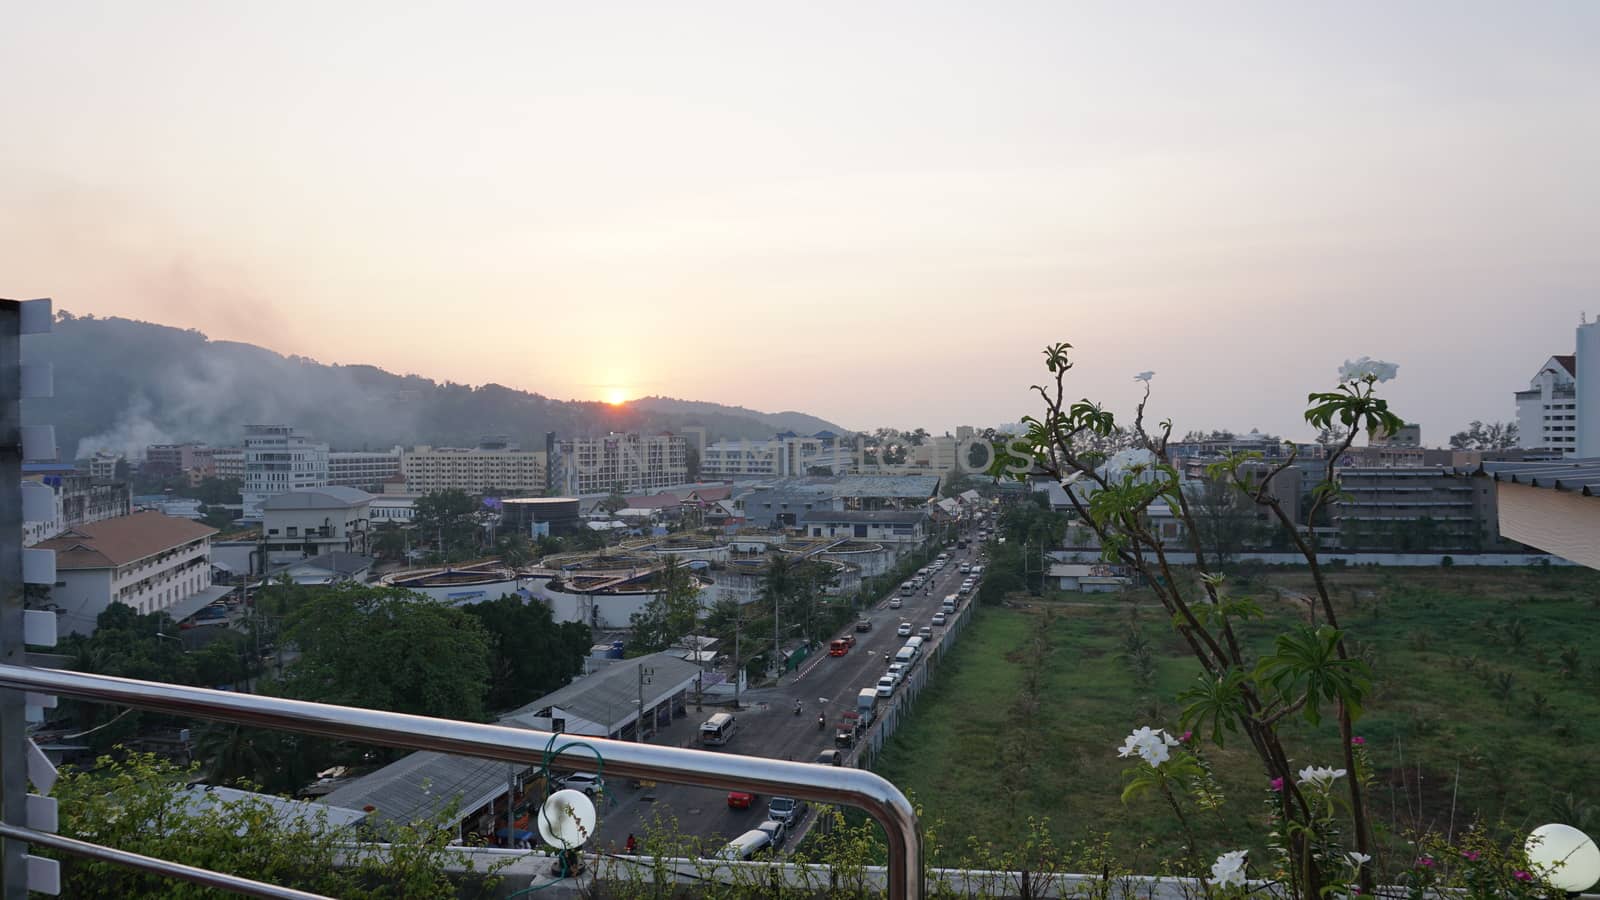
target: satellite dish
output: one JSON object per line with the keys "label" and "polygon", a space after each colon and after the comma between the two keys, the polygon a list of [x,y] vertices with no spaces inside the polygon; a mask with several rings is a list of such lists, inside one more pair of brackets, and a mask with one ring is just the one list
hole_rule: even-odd
{"label": "satellite dish", "polygon": [[580,847],[593,835],[596,822],[596,809],[590,798],[580,790],[564,789],[554,793],[542,804],[537,819],[537,828],[544,841],[549,845],[567,850]]}
{"label": "satellite dish", "polygon": [[1573,894],[1586,891],[1600,880],[1600,848],[1584,831],[1562,824],[1546,824],[1535,829],[1526,840],[1525,849],[1530,861],[1554,887]]}

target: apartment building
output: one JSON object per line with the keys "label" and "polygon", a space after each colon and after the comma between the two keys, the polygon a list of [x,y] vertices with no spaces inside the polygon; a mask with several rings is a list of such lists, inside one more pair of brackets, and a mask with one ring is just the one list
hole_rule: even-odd
{"label": "apartment building", "polygon": [[81,462],[81,468],[92,478],[98,481],[111,481],[115,479],[117,467],[124,459],[122,454],[103,450],[97,452],[92,456]]}
{"label": "apartment building", "polygon": [[386,452],[348,451],[333,451],[328,454],[328,485],[353,487],[365,490],[381,490],[382,483],[401,473],[401,449],[397,447]]}
{"label": "apartment building", "polygon": [[266,499],[262,505],[264,538],[270,563],[277,564],[334,552],[365,554],[368,550],[368,539],[374,495],[348,486],[324,486],[283,492]]}
{"label": "apartment building", "polygon": [[687,441],[683,436],[668,434],[613,433],[602,437],[556,440],[551,436],[546,440],[550,492],[567,496],[605,494],[618,490],[625,494],[645,493],[688,482]]}
{"label": "apartment building", "polygon": [[313,441],[310,437],[287,425],[254,425],[247,428],[244,444],[244,471],[243,502],[245,519],[261,518],[261,505],[269,497],[292,490],[327,486],[329,482],[329,450],[327,444]]}
{"label": "apartment building", "polygon": [[1577,355],[1558,355],[1549,357],[1532,378],[1526,390],[1516,392],[1519,447],[1527,449],[1558,449],[1565,457],[1576,454],[1578,433],[1577,384]]}
{"label": "apartment building", "polygon": [[64,633],[93,633],[98,615],[114,603],[122,603],[142,613],[165,611],[179,620],[222,592],[211,587],[210,539],[215,530],[193,521],[147,511],[76,526],[38,545],[56,552],[57,580],[50,593],[50,600],[60,611],[60,627]]}
{"label": "apartment building", "polygon": [[74,527],[130,514],[132,510],[130,487],[126,482],[97,481],[88,474],[75,470],[72,466],[56,463],[24,463],[23,480],[40,482],[55,492],[54,515],[49,520],[24,522],[24,546],[32,546]]}
{"label": "apartment building", "polygon": [[1456,477],[1449,466],[1418,466],[1414,467],[1349,467],[1336,471],[1341,493],[1332,510],[1332,523],[1339,531],[1342,549],[1405,552],[1480,552],[1507,549],[1499,534],[1495,493],[1488,484]]}
{"label": "apartment building", "polygon": [[547,484],[546,452],[542,451],[525,451],[513,446],[487,442],[473,448],[435,447],[420,445],[402,453],[400,459],[402,475],[407,493],[419,494],[448,490],[459,490],[475,494],[491,492],[523,496],[544,494]]}
{"label": "apartment building", "polygon": [[[156,472],[176,474],[190,471],[199,465],[199,452],[210,450],[204,443],[189,443],[148,445],[145,450],[143,470],[147,472]],[[206,454],[208,462],[210,454]]]}
{"label": "apartment building", "polygon": [[840,445],[836,435],[828,431],[809,436],[780,435],[765,441],[721,441],[707,445],[701,452],[700,476],[716,478],[742,478],[781,477],[805,475],[819,469],[835,474],[842,474],[852,469],[854,462],[853,451]]}
{"label": "apartment building", "polygon": [[218,448],[211,453],[212,473],[217,479],[243,481],[245,477],[244,453],[242,449],[236,448]]}

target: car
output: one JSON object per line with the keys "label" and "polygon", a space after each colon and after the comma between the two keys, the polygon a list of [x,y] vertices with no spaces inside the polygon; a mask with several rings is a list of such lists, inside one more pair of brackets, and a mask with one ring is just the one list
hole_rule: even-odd
{"label": "car", "polygon": [[857,640],[853,634],[847,634],[842,638],[850,648],[854,648],[857,642]]}
{"label": "car", "polygon": [[559,781],[560,789],[570,789],[580,791],[592,797],[604,792],[605,785],[601,776],[594,773],[579,772],[567,776]]}
{"label": "car", "polygon": [[855,631],[860,632],[867,632],[871,630],[872,626],[872,621],[865,619],[855,622]]}
{"label": "car", "polygon": [[773,797],[768,803],[768,818],[772,820],[782,822],[786,825],[796,821],[804,815],[806,808],[805,802],[787,797]]}
{"label": "car", "polygon": [[932,638],[932,630],[931,626],[921,626],[918,631],[918,636],[927,639]]}
{"label": "car", "polygon": [[853,746],[856,736],[856,730],[853,724],[846,724],[842,723],[836,728],[835,739],[835,745],[838,747],[847,748]]}
{"label": "car", "polygon": [[836,657],[847,655],[850,645],[845,640],[837,639],[830,642],[829,651],[829,655]]}
{"label": "car", "polygon": [[913,631],[913,626],[908,622],[901,622],[897,629],[897,636],[906,637],[911,636]]}
{"label": "car", "polygon": [[821,752],[816,759],[816,763],[821,765],[842,766],[844,758],[844,752],[838,749],[829,749]]}
{"label": "car", "polygon": [[902,607],[902,601],[898,596],[890,599],[889,606],[892,609],[898,609]]}
{"label": "car", "polygon": [[897,662],[892,664],[887,668],[887,673],[895,678],[897,683],[903,678],[908,668],[907,664]]}
{"label": "car", "polygon": [[877,683],[875,690],[876,697],[888,697],[892,696],[896,683],[896,678],[887,675],[880,678]]}
{"label": "car", "polygon": [[959,573],[966,574],[971,572],[972,568],[971,564],[967,563],[962,563],[959,567]]}
{"label": "car", "polygon": [[730,791],[727,796],[727,804],[730,809],[750,809],[754,802],[755,794],[750,792],[736,791]]}
{"label": "car", "polygon": [[941,562],[945,561],[949,559],[948,553],[941,553],[936,556],[936,560]]}
{"label": "car", "polygon": [[937,626],[943,626],[947,621],[945,613],[941,612],[935,614],[932,619],[932,625]]}
{"label": "car", "polygon": [[787,823],[769,819],[757,825],[757,829],[767,834],[772,848],[780,847],[785,841],[788,830]]}

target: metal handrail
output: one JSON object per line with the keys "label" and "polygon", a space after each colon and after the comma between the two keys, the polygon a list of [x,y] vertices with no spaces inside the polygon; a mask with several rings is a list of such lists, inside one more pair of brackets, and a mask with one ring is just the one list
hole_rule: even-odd
{"label": "metal handrail", "polygon": [[[0,687],[82,699],[105,701],[148,710],[390,746],[419,749],[540,766],[553,737],[550,732],[475,723],[99,675],[0,664]],[[607,775],[781,795],[860,808],[883,827],[889,843],[889,897],[919,900],[923,895],[921,830],[913,807],[901,791],[879,775],[860,770],[581,736],[603,756]],[[576,747],[551,758],[553,768],[587,771],[595,766],[591,752]]]}

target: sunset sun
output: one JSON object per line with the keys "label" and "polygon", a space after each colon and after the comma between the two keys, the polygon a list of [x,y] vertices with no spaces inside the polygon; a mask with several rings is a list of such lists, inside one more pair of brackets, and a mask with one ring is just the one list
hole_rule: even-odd
{"label": "sunset sun", "polygon": [[621,388],[614,388],[606,389],[605,402],[611,405],[622,405],[627,399],[625,391]]}

